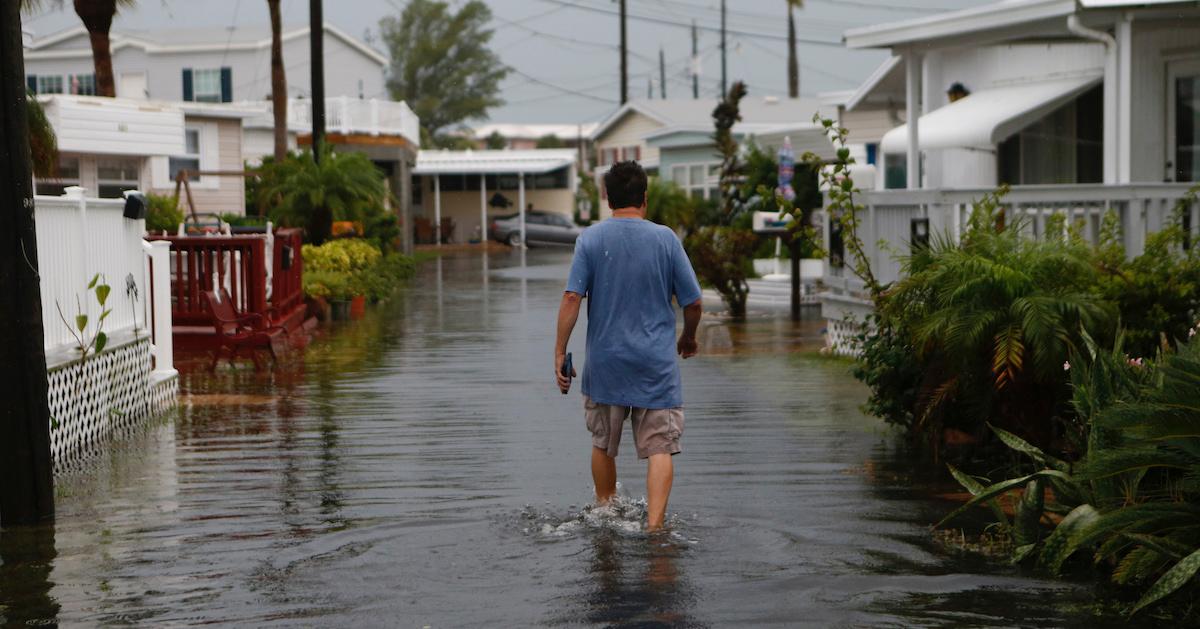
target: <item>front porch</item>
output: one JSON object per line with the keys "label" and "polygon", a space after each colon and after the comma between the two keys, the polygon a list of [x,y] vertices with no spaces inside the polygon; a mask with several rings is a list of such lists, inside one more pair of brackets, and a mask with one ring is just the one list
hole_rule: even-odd
{"label": "front porch", "polygon": [[[1059,216],[1089,243],[1097,244],[1105,215],[1113,212],[1127,256],[1138,256],[1144,251],[1147,236],[1166,227],[1175,207],[1193,183],[1146,183],[1118,185],[1097,184],[1089,185],[1015,186],[1000,201],[1007,215],[1026,218],[1029,238],[1045,238]],[[959,189],[955,188],[865,191],[859,199],[864,208],[860,216],[859,235],[876,278],[885,285],[901,278],[901,259],[911,251],[912,242],[944,235],[957,240],[970,217],[973,203],[995,190],[991,188]],[[820,296],[823,316],[828,322],[828,344],[834,353],[852,354],[850,339],[874,308],[862,281],[853,274],[835,222],[824,212],[819,214],[829,257],[822,280],[826,290]],[[1200,235],[1200,203],[1192,203],[1184,213],[1183,223],[1194,239]]]}

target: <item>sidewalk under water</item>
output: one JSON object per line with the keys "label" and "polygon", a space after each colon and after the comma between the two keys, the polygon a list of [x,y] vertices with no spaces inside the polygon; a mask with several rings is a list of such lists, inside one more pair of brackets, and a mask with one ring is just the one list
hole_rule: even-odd
{"label": "sidewalk under water", "polygon": [[[590,508],[589,444],[578,391],[562,396],[552,384],[552,334],[569,253],[516,253],[450,256],[424,264],[409,289],[359,322],[332,329],[276,373],[194,371],[183,376],[184,405],[178,416],[116,443],[88,474],[60,479],[56,525],[0,535],[0,621],[17,624],[173,626],[206,623],[252,626],[989,626],[1090,627],[1127,624],[1091,616],[1096,597],[1090,585],[1046,580],[936,544],[927,527],[952,507],[931,497],[931,474],[918,468],[882,424],[857,410],[866,396],[844,362],[814,357],[819,346],[821,322],[754,316],[745,324],[708,324],[700,356],[683,364],[687,427],[664,535],[642,534],[644,468],[627,448],[618,462],[622,498],[606,509]],[[581,330],[570,343],[581,365],[585,346]]]}

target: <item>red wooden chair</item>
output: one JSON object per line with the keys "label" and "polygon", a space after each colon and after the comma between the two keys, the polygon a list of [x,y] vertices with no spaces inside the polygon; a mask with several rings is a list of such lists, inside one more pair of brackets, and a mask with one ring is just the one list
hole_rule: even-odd
{"label": "red wooden chair", "polygon": [[277,363],[279,355],[286,346],[289,334],[285,327],[270,324],[264,316],[258,313],[237,314],[232,299],[226,289],[222,288],[218,291],[203,291],[215,330],[221,344],[215,353],[210,369],[215,370],[221,358],[226,357],[231,363],[245,350],[249,350],[249,356],[254,362],[256,370],[261,368],[257,350],[264,349],[269,351],[273,360]]}

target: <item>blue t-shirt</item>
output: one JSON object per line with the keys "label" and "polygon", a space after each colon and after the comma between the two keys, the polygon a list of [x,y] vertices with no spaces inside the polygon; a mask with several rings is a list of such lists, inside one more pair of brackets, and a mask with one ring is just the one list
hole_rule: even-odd
{"label": "blue t-shirt", "polygon": [[676,316],[671,297],[682,307],[694,304],[701,296],[700,286],[682,245],[671,229],[646,220],[633,218],[610,218],[586,228],[578,238],[566,290],[586,296],[588,309],[586,360],[582,377],[582,392],[598,403],[653,409],[682,407],[682,395],[676,348]]}

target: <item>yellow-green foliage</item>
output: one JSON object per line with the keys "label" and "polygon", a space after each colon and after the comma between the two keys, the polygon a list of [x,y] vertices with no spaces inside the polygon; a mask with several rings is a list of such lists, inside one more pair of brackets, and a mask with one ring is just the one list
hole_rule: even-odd
{"label": "yellow-green foliage", "polygon": [[379,249],[362,239],[340,239],[329,241],[320,246],[305,244],[301,250],[306,270],[317,271],[328,271],[352,274],[369,269],[379,260],[382,255]]}

